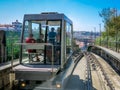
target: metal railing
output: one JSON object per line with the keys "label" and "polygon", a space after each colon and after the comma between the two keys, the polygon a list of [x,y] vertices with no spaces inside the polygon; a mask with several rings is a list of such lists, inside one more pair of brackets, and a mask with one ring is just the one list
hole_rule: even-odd
{"label": "metal railing", "polygon": [[0,56],[0,64],[3,64],[9,62],[13,59],[18,59],[19,57],[19,53],[20,49],[19,46],[15,46],[14,44],[15,42],[19,42],[21,40],[14,38],[8,38],[10,39],[6,39],[6,46],[2,46],[4,45],[0,44],[0,53],[4,53]]}
{"label": "metal railing", "polygon": [[97,44],[110,49],[119,53],[120,53],[120,41],[115,42],[117,41],[101,41],[101,43],[95,43]]}

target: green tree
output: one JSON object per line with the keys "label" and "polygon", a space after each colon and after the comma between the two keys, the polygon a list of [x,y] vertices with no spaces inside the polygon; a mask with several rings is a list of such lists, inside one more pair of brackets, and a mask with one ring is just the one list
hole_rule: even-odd
{"label": "green tree", "polygon": [[116,35],[120,30],[120,16],[116,16],[116,17],[111,18],[110,22],[108,22],[109,31],[109,35],[112,37],[115,37]]}
{"label": "green tree", "polygon": [[106,32],[106,36],[108,34],[110,35],[108,36],[115,37],[116,33],[118,33],[118,32],[120,29],[120,16],[117,16],[117,9],[113,8],[104,8],[101,12],[100,14],[99,12],[100,17],[104,18],[103,19],[103,22],[105,27],[105,31],[103,35],[105,35]]}
{"label": "green tree", "polygon": [[116,48],[116,52],[118,47],[119,49],[120,47],[120,42],[119,44],[120,38],[120,14],[118,17],[117,13],[117,9],[113,8],[104,8],[99,14],[100,16],[103,20],[104,25],[105,29],[103,33],[102,31],[102,36],[100,37],[104,39],[100,40],[103,42],[103,45],[107,45],[107,47],[114,48]]}
{"label": "green tree", "polygon": [[109,8],[106,8],[102,9],[102,10],[99,14],[99,16],[103,18],[103,22],[106,26],[107,24],[111,19],[113,17],[114,17],[115,14],[114,9]]}

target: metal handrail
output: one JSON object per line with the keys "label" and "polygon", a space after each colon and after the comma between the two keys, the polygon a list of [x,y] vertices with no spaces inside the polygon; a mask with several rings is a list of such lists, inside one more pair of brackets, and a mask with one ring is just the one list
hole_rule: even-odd
{"label": "metal handrail", "polygon": [[54,75],[54,45],[50,43],[15,43],[15,45],[22,45],[24,47],[22,48],[29,49],[45,49],[42,47],[47,46],[51,46],[52,48],[52,64],[51,62],[52,68],[52,75]]}

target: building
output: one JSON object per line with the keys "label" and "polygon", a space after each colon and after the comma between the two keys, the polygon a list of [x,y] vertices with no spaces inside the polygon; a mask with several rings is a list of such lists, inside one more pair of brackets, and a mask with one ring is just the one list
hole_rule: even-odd
{"label": "building", "polygon": [[17,31],[18,32],[22,30],[22,23],[18,22],[18,20],[14,21],[16,22],[12,22],[12,24],[0,24],[0,30],[11,31]]}
{"label": "building", "polygon": [[0,30],[8,31],[9,30],[13,30],[14,29],[12,25],[10,24],[0,24]]}
{"label": "building", "polygon": [[15,31],[21,31],[22,29],[22,23],[18,22],[18,20],[14,21],[16,22],[12,22],[12,25]]}

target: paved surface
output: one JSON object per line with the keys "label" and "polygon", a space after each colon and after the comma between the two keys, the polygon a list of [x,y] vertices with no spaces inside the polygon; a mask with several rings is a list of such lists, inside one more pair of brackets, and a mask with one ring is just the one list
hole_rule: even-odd
{"label": "paved surface", "polygon": [[[83,57],[78,64],[75,69],[69,81],[69,82],[66,87],[65,90],[87,90],[86,81],[86,59]],[[106,78],[102,75],[104,74],[102,73],[100,68],[98,66],[95,71],[92,67],[91,69],[92,79],[92,85],[93,83],[92,89],[95,90],[110,90],[110,89],[107,85],[107,83],[105,79],[103,78]],[[114,90],[120,90],[120,77],[111,67],[107,62],[98,56],[96,54],[96,56],[98,60],[102,65],[105,70],[105,71],[110,79],[112,83],[114,88],[116,89]]]}
{"label": "paved surface", "polygon": [[79,61],[79,62],[76,67],[69,81],[69,82],[66,87],[65,90],[86,90],[85,84],[86,72],[86,61],[84,57]]}

